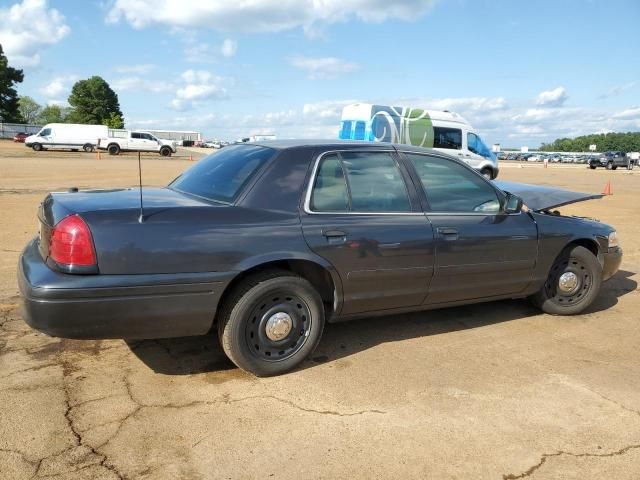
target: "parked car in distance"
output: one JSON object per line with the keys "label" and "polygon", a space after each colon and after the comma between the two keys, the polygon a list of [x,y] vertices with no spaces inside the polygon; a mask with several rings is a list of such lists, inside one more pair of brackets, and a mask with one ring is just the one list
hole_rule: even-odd
{"label": "parked car in distance", "polygon": [[623,167],[630,170],[634,168],[636,162],[633,161],[625,152],[617,151],[608,151],[596,156],[592,156],[589,160],[588,164],[590,169],[595,169],[599,167],[603,167],[609,170],[615,170],[619,167]]}
{"label": "parked car in distance", "polygon": [[28,134],[23,132],[19,132],[15,134],[13,138],[13,141],[19,143],[24,143],[26,138],[28,137]]}
{"label": "parked car in distance", "polygon": [[102,125],[70,124],[52,123],[44,126],[37,134],[28,136],[25,140],[25,145],[36,151],[55,149],[64,149],[74,151],[84,150],[86,152],[90,152],[94,150],[99,138],[107,135],[108,127]]}
{"label": "parked car in distance", "polygon": [[122,151],[158,152],[162,156],[171,156],[177,150],[175,141],[158,138],[148,132],[126,130],[114,129],[109,129],[108,136],[99,139],[97,148],[101,150],[106,150],[111,155],[117,155]]}
{"label": "parked car in distance", "polygon": [[27,324],[50,335],[82,339],[117,338],[152,338],[199,335],[216,329],[223,349],[236,366],[258,375],[280,374],[297,366],[314,350],[327,322],[505,299],[529,297],[544,312],[561,315],[579,314],[595,300],[602,283],[618,271],[622,255],[615,228],[593,220],[561,215],[551,209],[574,202],[601,197],[547,187],[490,181],[456,158],[431,149],[385,143],[280,141],[229,146],[199,161],[165,188],[121,189],[47,194],[38,211],[39,235],[27,244],[19,260],[18,278]]}

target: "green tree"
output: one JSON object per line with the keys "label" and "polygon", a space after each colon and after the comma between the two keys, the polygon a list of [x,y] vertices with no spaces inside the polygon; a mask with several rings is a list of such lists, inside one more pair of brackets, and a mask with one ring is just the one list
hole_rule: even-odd
{"label": "green tree", "polygon": [[42,108],[34,99],[28,96],[20,96],[18,100],[19,107],[19,112],[23,122],[28,124],[32,124],[36,123],[41,112]]}
{"label": "green tree", "polygon": [[585,152],[589,151],[589,146],[595,144],[598,152],[602,152],[610,150],[617,150],[627,152],[636,152],[640,151],[640,132],[612,132],[604,134],[595,134],[580,136],[573,139],[567,138],[560,138],[549,144],[542,144],[540,149],[543,151],[562,151]]}
{"label": "green tree", "polygon": [[23,71],[18,69],[13,68],[8,65],[8,60],[4,54],[2,46],[0,44],[0,121],[9,122],[14,122],[19,123],[21,120],[17,92],[13,85],[22,82],[24,78]]}
{"label": "green tree", "polygon": [[112,114],[117,114],[122,121],[122,116],[117,95],[105,80],[98,76],[94,76],[88,79],[79,81],[75,83],[68,99],[71,109],[68,120],[71,123],[98,124],[104,124],[112,119]]}
{"label": "green tree", "polygon": [[109,118],[104,120],[103,121],[103,125],[105,125],[112,129],[120,129],[124,128],[124,123],[123,119],[121,115],[115,112],[112,112]]}
{"label": "green tree", "polygon": [[38,118],[38,122],[44,125],[50,123],[65,123],[68,112],[66,108],[61,107],[57,105],[49,105],[43,108]]}

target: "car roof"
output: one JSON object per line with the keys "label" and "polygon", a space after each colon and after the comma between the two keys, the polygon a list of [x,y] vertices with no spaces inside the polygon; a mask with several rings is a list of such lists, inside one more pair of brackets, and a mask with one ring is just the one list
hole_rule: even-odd
{"label": "car roof", "polygon": [[294,139],[290,140],[272,140],[252,142],[244,142],[248,145],[257,145],[282,150],[305,147],[318,147],[326,149],[341,149],[345,148],[349,149],[362,148],[393,148],[400,151],[422,153],[434,153],[444,156],[451,156],[444,153],[433,149],[405,144],[400,144],[385,142],[359,141],[355,140],[316,139]]}

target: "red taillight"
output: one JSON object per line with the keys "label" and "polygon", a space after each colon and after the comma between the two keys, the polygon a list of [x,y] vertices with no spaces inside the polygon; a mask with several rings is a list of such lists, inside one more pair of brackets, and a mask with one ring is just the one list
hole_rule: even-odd
{"label": "red taillight", "polygon": [[79,215],[70,215],[59,222],[52,230],[49,248],[49,255],[55,262],[67,265],[88,266],[92,266],[96,264],[96,258],[91,233],[88,227]]}

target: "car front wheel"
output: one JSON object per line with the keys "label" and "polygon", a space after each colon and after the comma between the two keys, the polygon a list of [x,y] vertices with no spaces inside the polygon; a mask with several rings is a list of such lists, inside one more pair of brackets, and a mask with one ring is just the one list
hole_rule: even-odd
{"label": "car front wheel", "polygon": [[319,341],[324,327],[324,310],[322,300],[313,286],[305,279],[285,271],[275,271],[251,277],[240,285],[230,296],[222,307],[218,319],[218,333],[221,345],[226,354],[239,368],[259,376],[267,376],[281,374],[293,369],[312,353]]}
{"label": "car front wheel", "polygon": [[579,246],[573,246],[565,249],[558,257],[554,263],[542,288],[532,298],[533,303],[546,313],[557,315],[572,315],[580,313],[592,303],[598,294],[602,280],[602,269],[595,255],[585,247]]}

